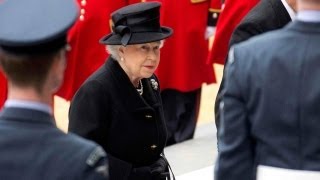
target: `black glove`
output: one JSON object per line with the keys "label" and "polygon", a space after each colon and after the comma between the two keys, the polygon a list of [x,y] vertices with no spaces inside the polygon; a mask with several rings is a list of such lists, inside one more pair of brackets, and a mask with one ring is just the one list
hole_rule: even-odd
{"label": "black glove", "polygon": [[154,180],[166,180],[167,177],[169,177],[168,165],[166,161],[161,157],[156,161],[156,162],[149,166],[137,167],[139,168],[133,168],[129,178],[130,179],[149,180],[151,179]]}
{"label": "black glove", "polygon": [[157,161],[150,166],[150,171],[153,178],[154,179],[161,180],[165,180],[167,176],[168,178],[169,176],[168,165],[166,161],[161,157],[157,160]]}
{"label": "black glove", "polygon": [[143,167],[133,168],[131,173],[128,179],[135,179],[144,180],[148,180],[152,179],[151,173],[150,171],[150,167],[148,166],[141,166]]}

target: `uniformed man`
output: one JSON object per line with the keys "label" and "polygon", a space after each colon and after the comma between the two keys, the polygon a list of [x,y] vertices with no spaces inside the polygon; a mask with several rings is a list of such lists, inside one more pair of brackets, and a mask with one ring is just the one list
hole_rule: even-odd
{"label": "uniformed man", "polygon": [[52,95],[59,87],[62,82],[65,63],[66,32],[78,17],[78,8],[73,0],[1,0],[0,5],[0,65],[8,80],[8,99],[5,103],[4,108],[0,113],[0,178],[7,180],[15,180],[19,179],[32,180],[44,179],[48,180],[63,179],[69,180],[74,179],[108,179],[108,170],[105,152],[96,144],[71,134],[67,135],[58,129],[55,125],[51,107]]}

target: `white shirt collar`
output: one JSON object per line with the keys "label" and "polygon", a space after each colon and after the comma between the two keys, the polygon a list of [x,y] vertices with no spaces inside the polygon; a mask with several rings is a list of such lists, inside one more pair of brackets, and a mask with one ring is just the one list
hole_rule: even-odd
{"label": "white shirt collar", "polygon": [[30,109],[35,110],[41,111],[47,113],[52,114],[52,108],[48,105],[47,104],[34,101],[19,100],[15,99],[9,99],[5,102],[4,107],[9,108],[9,107],[22,108]]}
{"label": "white shirt collar", "polygon": [[304,11],[299,11],[297,15],[297,19],[301,21],[308,22],[320,22],[320,11],[312,10],[302,10]]}
{"label": "white shirt collar", "polygon": [[286,0],[281,0],[281,1],[285,7],[292,21],[293,19],[294,21],[296,14],[294,11],[289,5]]}

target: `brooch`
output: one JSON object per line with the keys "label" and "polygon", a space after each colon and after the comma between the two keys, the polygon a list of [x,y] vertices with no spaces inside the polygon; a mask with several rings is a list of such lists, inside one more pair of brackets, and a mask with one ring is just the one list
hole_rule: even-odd
{"label": "brooch", "polygon": [[154,90],[158,90],[158,82],[154,79],[149,80],[151,81],[151,85]]}

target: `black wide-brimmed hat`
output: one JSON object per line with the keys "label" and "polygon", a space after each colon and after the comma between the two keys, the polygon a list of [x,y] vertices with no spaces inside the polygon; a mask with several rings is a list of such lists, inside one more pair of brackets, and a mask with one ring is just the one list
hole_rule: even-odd
{"label": "black wide-brimmed hat", "polygon": [[172,35],[173,32],[171,28],[162,26],[160,26],[160,8],[161,4],[158,2],[143,2],[130,5],[122,8],[112,13],[111,17],[113,22],[112,29],[113,32],[107,35],[100,40],[100,43],[110,45],[122,45],[139,44],[157,41],[164,39]]}
{"label": "black wide-brimmed hat", "polygon": [[62,47],[66,44],[66,34],[68,30],[73,24],[78,17],[78,7],[74,0],[0,0],[0,47],[3,51],[16,54],[28,54],[50,52]]}

